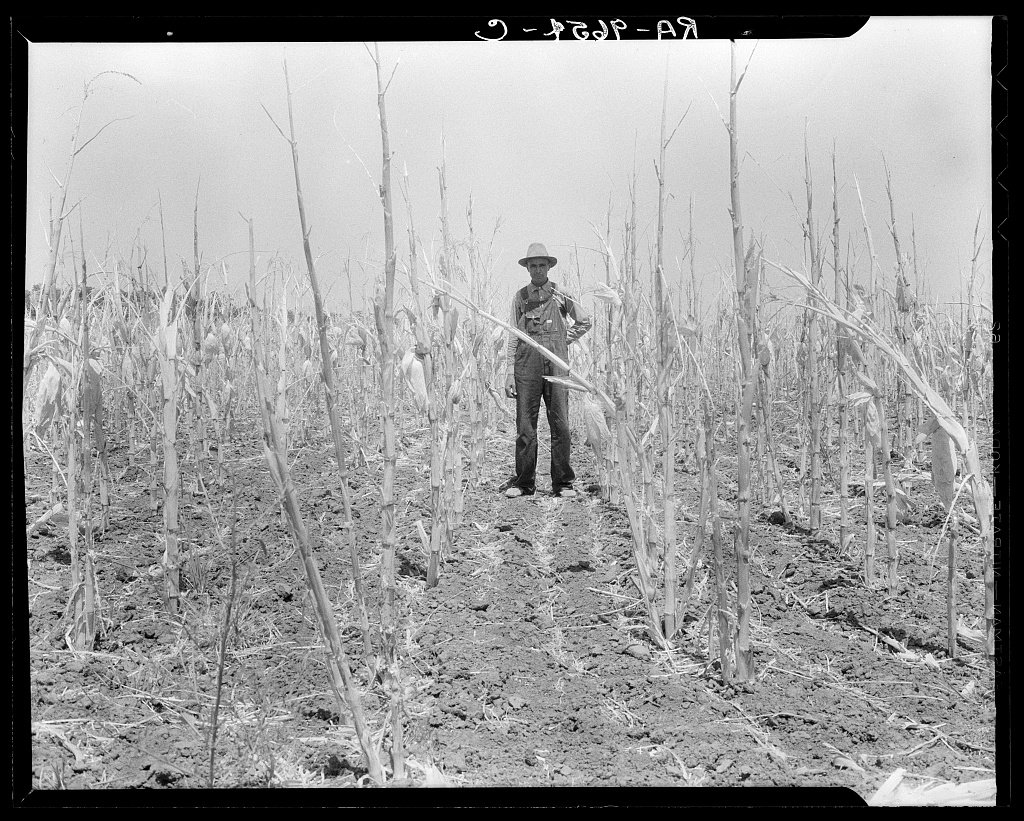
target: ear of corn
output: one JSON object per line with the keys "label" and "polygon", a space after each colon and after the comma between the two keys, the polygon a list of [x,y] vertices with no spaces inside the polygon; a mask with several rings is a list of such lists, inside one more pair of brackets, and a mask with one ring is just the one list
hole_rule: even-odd
{"label": "ear of corn", "polygon": [[403,357],[401,367],[407,383],[413,393],[417,407],[422,413],[427,410],[428,394],[425,377],[423,361],[416,356],[415,349],[409,349]]}
{"label": "ear of corn", "polygon": [[865,441],[873,450],[879,449],[883,446],[879,414],[875,402],[870,398],[862,403]]}
{"label": "ear of corn", "polygon": [[584,398],[584,407],[586,430],[586,444],[600,453],[611,436],[603,412],[597,402],[587,394]]}
{"label": "ear of corn", "polygon": [[61,373],[51,361],[43,376],[40,380],[36,395],[34,418],[34,426],[37,434],[44,434],[54,419],[62,415],[62,384]]}

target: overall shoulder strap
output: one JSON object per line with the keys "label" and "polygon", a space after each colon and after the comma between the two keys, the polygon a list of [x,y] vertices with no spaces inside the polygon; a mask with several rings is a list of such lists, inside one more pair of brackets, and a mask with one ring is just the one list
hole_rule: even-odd
{"label": "overall shoulder strap", "polygon": [[519,296],[520,300],[524,303],[528,301],[528,286],[523,286],[519,292]]}

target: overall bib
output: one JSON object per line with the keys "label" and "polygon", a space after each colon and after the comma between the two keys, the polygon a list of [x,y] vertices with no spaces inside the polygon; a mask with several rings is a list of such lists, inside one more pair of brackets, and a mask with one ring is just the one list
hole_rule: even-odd
{"label": "overall bib", "polygon": [[[572,485],[575,477],[570,465],[570,434],[568,422],[568,387],[546,381],[544,376],[566,376],[565,370],[557,367],[532,347],[520,341],[516,351],[514,367],[517,402],[516,476],[514,482],[524,493],[534,493],[538,450],[537,429],[540,401],[544,400],[551,437],[551,483],[555,493]],[[565,320],[559,298],[551,297],[542,301],[530,301],[524,292],[524,312],[519,322],[519,329],[563,360],[568,362],[568,350]]]}

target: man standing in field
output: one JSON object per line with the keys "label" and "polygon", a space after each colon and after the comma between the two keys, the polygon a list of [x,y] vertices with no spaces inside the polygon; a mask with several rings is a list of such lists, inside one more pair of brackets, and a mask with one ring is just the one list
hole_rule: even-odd
{"label": "man standing in field", "polygon": [[[538,445],[536,432],[541,397],[545,404],[551,436],[551,478],[553,496],[572,497],[577,495],[572,486],[575,476],[570,464],[570,434],[568,422],[568,387],[545,380],[544,376],[566,376],[564,369],[557,367],[531,346],[510,334],[507,350],[505,391],[507,396],[517,398],[517,435],[515,451],[516,474],[505,486],[505,496],[512,497],[534,494]],[[581,337],[591,328],[591,321],[576,301],[562,291],[548,277],[548,271],[558,263],[540,243],[533,243],[519,264],[528,270],[531,282],[513,295],[511,324],[563,360],[568,362],[568,345]],[[572,319],[571,326],[567,325],[567,317]]]}

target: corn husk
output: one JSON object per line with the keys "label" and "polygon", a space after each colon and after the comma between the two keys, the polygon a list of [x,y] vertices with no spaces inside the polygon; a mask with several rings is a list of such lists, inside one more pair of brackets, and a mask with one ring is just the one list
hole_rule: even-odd
{"label": "corn husk", "polygon": [[459,321],[459,313],[457,307],[452,306],[450,310],[446,311],[444,315],[444,331],[445,339],[450,342],[454,341]]}
{"label": "corn husk", "polygon": [[866,391],[861,391],[846,395],[846,400],[852,410],[858,408],[863,404],[871,400],[873,395]]}
{"label": "corn husk", "polygon": [[157,343],[161,348],[166,360],[172,360],[176,359],[177,343],[177,317],[171,317],[171,306],[173,298],[173,290],[168,288],[161,303],[159,315],[159,325],[157,331]]}
{"label": "corn husk", "polygon": [[422,360],[417,357],[414,349],[409,349],[403,357],[401,364],[401,368],[406,381],[413,393],[417,407],[421,412],[425,412],[428,405],[428,397],[423,364]]}
{"label": "corn husk", "polygon": [[[972,488],[972,496],[977,516],[982,537],[987,537],[993,526],[994,503],[991,487],[988,482],[981,478],[977,469],[968,467],[971,471],[975,473],[977,477]],[[966,460],[968,465],[973,465],[969,454]],[[977,465],[976,458],[973,464]],[[972,444],[972,448],[976,448],[976,446]]]}
{"label": "corn husk", "polygon": [[586,444],[600,453],[605,443],[610,437],[610,432],[607,426],[603,411],[597,401],[588,395],[583,398],[583,408],[586,427]]}
{"label": "corn husk", "polygon": [[209,364],[218,356],[222,349],[220,338],[211,332],[206,335],[202,347],[204,364]]}
{"label": "corn husk", "polygon": [[877,449],[882,447],[880,420],[875,401],[866,401],[863,406],[864,422],[864,432],[865,442]]}
{"label": "corn husk", "polygon": [[47,430],[54,419],[62,413],[61,374],[54,364],[50,362],[45,373],[41,379],[37,390],[34,415],[36,433],[42,435]]}

